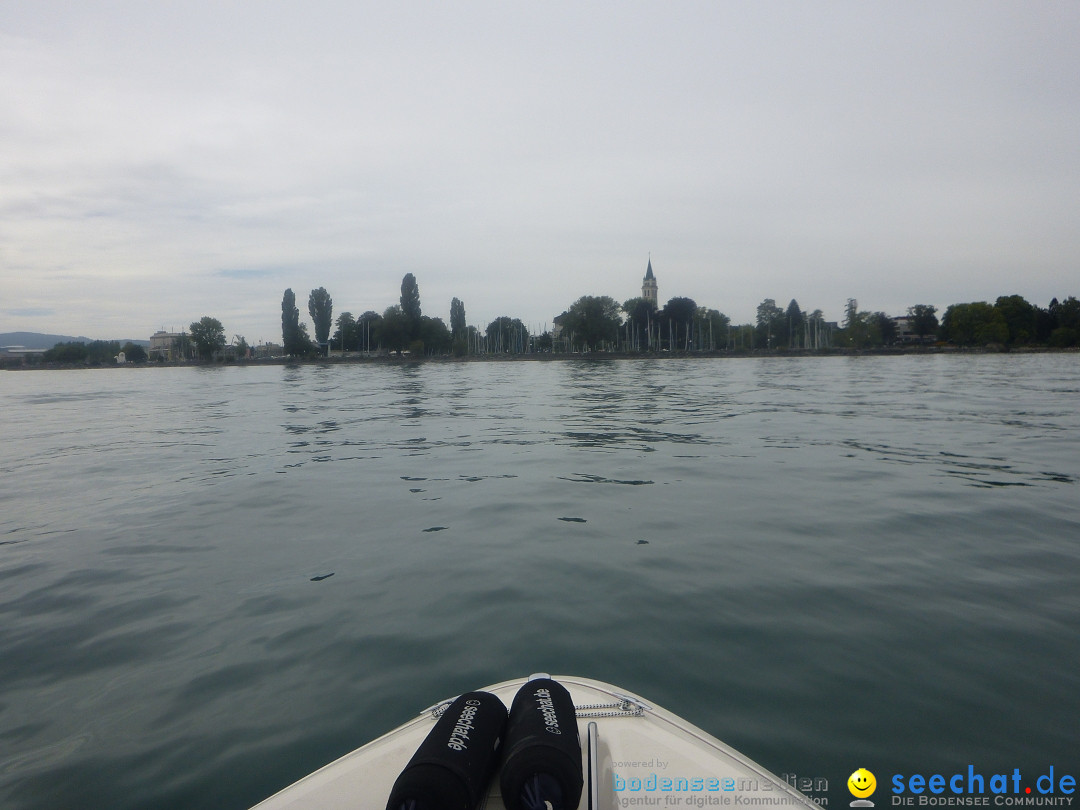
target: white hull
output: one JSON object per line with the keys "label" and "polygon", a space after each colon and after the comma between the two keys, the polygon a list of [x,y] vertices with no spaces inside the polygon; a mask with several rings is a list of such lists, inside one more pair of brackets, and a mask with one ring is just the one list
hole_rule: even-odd
{"label": "white hull", "polygon": [[[704,807],[729,805],[819,809],[809,799],[768,771],[692,724],[636,695],[603,682],[571,676],[553,676],[570,691],[577,709],[586,784],[578,810],[613,810],[625,807]],[[425,710],[420,716],[317,771],[261,803],[254,810],[384,810],[396,778],[436,722],[436,710],[444,708],[448,701]],[[526,678],[521,678],[486,687],[509,707]],[[485,810],[504,810],[496,776],[481,807]]]}

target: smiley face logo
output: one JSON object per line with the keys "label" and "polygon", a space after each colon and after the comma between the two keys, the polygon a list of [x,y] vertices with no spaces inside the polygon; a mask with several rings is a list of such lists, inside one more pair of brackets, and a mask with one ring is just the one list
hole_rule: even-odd
{"label": "smiley face logo", "polygon": [[868,797],[873,794],[876,788],[876,779],[873,773],[864,768],[860,768],[850,775],[847,784],[852,795],[860,799]]}

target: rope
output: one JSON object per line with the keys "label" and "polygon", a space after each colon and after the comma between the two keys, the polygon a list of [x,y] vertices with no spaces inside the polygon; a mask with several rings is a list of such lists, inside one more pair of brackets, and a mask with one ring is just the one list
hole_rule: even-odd
{"label": "rope", "polygon": [[629,699],[624,699],[620,702],[607,704],[588,704],[576,706],[576,717],[581,718],[631,717],[639,717],[644,715],[646,707]]}
{"label": "rope", "polygon": [[[617,702],[609,703],[584,704],[575,706],[576,717],[583,718],[639,717],[645,714],[645,706],[627,698]],[[453,701],[445,701],[430,708],[430,715],[436,719],[440,718]]]}

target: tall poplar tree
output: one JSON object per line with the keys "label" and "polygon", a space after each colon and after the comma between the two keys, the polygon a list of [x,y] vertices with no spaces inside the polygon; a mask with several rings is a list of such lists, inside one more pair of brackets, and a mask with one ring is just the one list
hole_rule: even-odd
{"label": "tall poplar tree", "polygon": [[282,327],[283,347],[286,355],[295,356],[301,354],[303,350],[300,344],[299,311],[295,303],[295,293],[289,288],[284,291],[282,306]]}
{"label": "tall poplar tree", "polygon": [[308,304],[308,309],[315,326],[315,338],[317,343],[324,344],[328,342],[332,320],[332,300],[325,288],[321,287],[310,292]]}
{"label": "tall poplar tree", "polygon": [[465,310],[463,302],[455,297],[451,300],[450,313],[450,317],[451,333],[454,340],[456,340],[464,337],[467,327]]}
{"label": "tall poplar tree", "polygon": [[421,322],[420,294],[416,280],[412,273],[408,273],[403,278],[401,285],[400,305],[402,313],[406,319],[410,338],[415,339],[419,337]]}
{"label": "tall poplar tree", "polygon": [[794,348],[798,346],[803,332],[803,324],[804,318],[800,307],[795,299],[792,299],[780,323],[781,330],[783,334],[784,342],[789,348]]}

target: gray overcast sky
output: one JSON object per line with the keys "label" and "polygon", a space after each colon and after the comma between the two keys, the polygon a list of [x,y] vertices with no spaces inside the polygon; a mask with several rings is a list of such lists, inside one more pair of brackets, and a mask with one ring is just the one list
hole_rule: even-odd
{"label": "gray overcast sky", "polygon": [[540,328],[582,295],[637,296],[650,251],[662,301],[684,295],[745,323],[765,297],[840,319],[849,296],[864,308],[900,314],[914,303],[945,305],[1017,293],[1042,306],[1080,290],[1080,2],[1054,2],[492,2],[68,2],[0,0],[0,331],[32,330],[110,338],[143,337],[211,314],[251,342],[280,340],[281,293],[292,286],[305,319],[308,291],[325,285],[339,312],[381,311],[398,300],[402,275],[416,274],[424,313],[448,319],[451,297],[463,299],[469,323],[482,326],[503,313]]}

